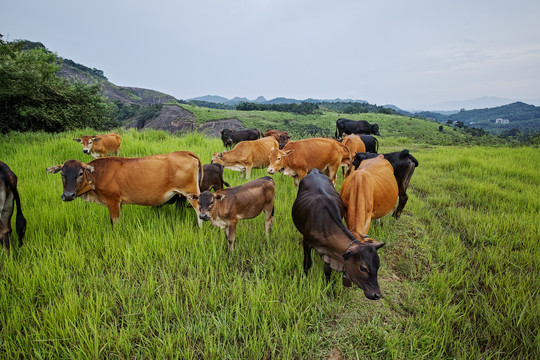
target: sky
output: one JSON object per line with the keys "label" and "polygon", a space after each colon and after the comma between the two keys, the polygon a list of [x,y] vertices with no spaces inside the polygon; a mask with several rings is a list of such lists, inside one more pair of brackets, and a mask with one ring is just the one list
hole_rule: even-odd
{"label": "sky", "polygon": [[275,97],[364,100],[377,105],[393,104],[405,110],[426,109],[437,103],[491,96],[523,101],[540,97],[540,1],[536,0],[371,0],[152,0],[101,0],[85,1],[63,0],[0,0],[0,32],[7,41],[22,39],[39,42],[59,56],[101,71],[115,85],[153,89],[183,99],[207,95],[271,99]]}

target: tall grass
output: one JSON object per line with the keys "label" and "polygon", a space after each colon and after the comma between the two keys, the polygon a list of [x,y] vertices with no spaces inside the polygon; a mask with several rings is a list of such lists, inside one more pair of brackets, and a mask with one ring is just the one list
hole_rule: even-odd
{"label": "tall grass", "polygon": [[[10,134],[0,137],[0,159],[8,164],[19,177],[19,186],[28,227],[25,244],[10,255],[0,250],[0,358],[233,358],[326,358],[331,354],[348,358],[537,358],[540,353],[539,254],[537,243],[540,238],[539,210],[540,154],[533,148],[438,147],[407,144],[420,163],[411,181],[408,203],[400,220],[384,218],[381,226],[371,226],[371,235],[387,244],[380,252],[382,264],[379,279],[384,298],[376,302],[365,299],[361,291],[342,287],[339,275],[334,275],[330,284],[325,283],[320,259],[317,255],[309,276],[303,275],[300,236],[292,224],[290,210],[297,193],[291,178],[279,174],[273,177],[276,183],[275,218],[273,235],[264,237],[264,216],[239,222],[234,254],[228,254],[223,231],[207,223],[199,230],[193,209],[164,206],[157,208],[125,205],[119,222],[112,231],[106,207],[78,199],[70,203],[61,202],[61,176],[46,173],[45,168],[72,158],[87,162],[91,160],[73,139],[92,129],[59,134]],[[158,131],[121,130],[123,156],[137,156],[191,149],[207,164],[213,152],[224,150],[221,141],[196,134],[177,137]],[[226,170],[223,178],[234,186],[245,182],[238,173]],[[252,172],[252,179],[266,175],[263,169]],[[381,151],[398,150],[382,146]]]}

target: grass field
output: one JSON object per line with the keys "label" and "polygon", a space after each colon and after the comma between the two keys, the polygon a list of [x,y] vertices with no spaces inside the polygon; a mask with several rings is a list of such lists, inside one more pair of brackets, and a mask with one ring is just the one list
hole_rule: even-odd
{"label": "grass field", "polygon": [[[72,358],[291,359],[417,359],[450,358],[485,359],[531,359],[540,357],[540,254],[538,248],[540,237],[540,150],[530,147],[450,147],[401,142],[400,138],[381,139],[381,153],[408,148],[420,163],[411,181],[408,202],[400,220],[387,217],[370,229],[370,235],[387,245],[379,251],[382,260],[378,278],[384,299],[369,301],[358,288],[343,288],[337,273],[329,284],[324,281],[322,262],[317,254],[309,276],[303,275],[300,236],[292,224],[290,209],[297,193],[291,178],[275,174],[276,187],[274,232],[268,239],[264,236],[264,217],[239,222],[234,253],[229,256],[223,232],[207,222],[198,230],[193,209],[168,206],[153,208],[126,205],[113,232],[106,208],[80,199],[67,203],[61,202],[61,176],[47,173],[44,168],[72,158],[87,162],[91,160],[72,139],[83,134],[83,130],[55,135],[40,133],[0,135],[0,158],[18,175],[24,213],[29,223],[24,245],[10,254],[0,250],[0,358]],[[122,131],[122,156],[140,156],[190,149],[208,163],[213,152],[224,150],[220,139],[208,139],[197,133],[178,138],[159,131]],[[245,183],[239,174],[225,169],[224,179],[233,185]],[[253,170],[252,178],[265,176],[265,170]]]}

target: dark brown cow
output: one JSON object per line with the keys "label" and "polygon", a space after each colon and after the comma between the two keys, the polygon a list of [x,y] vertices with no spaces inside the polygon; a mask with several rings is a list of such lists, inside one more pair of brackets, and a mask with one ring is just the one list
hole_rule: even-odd
{"label": "dark brown cow", "polygon": [[[387,159],[393,168],[395,177],[398,185],[399,195],[399,200],[397,208],[393,211],[393,216],[397,219],[399,218],[408,200],[407,190],[411,178],[415,169],[419,164],[416,158],[410,154],[408,149],[401,150],[403,151],[382,154],[386,160]],[[363,160],[369,159],[377,156],[377,154],[365,153],[358,153],[354,156],[353,167],[357,168]]]}
{"label": "dark brown cow", "polygon": [[275,185],[271,177],[267,176],[252,181],[240,186],[220,190],[215,193],[207,191],[202,192],[199,196],[195,194],[188,195],[188,199],[194,201],[198,201],[200,216],[201,219],[207,221],[211,220],[213,225],[217,226],[225,230],[225,234],[228,242],[228,248],[231,253],[234,248],[236,230],[236,226],[239,220],[250,219],[258,216],[261,212],[265,212],[265,229],[267,236],[271,230],[273,221]]}
{"label": "dark brown cow", "polygon": [[[56,173],[61,171],[64,191],[61,197],[65,201],[71,201],[78,197],[87,201],[91,201],[108,207],[112,226],[117,221],[123,204],[131,204],[147,206],[157,206],[165,203],[176,194],[181,194],[185,196],[192,193],[199,194],[202,175],[202,166],[199,158],[193,153],[186,151],[179,151],[167,154],[154,155],[138,158],[129,158],[113,157],[96,159],[87,164],[74,160],[68,160],[64,164],[48,167],[47,172]],[[190,201],[198,216],[199,215],[197,201]],[[203,222],[198,218],[199,227]]]}
{"label": "dark brown cow", "polygon": [[73,139],[74,141],[82,143],[83,147],[83,152],[92,156],[95,158],[105,157],[108,154],[113,154],[117,156],[120,154],[121,141],[121,137],[116,133],[108,133],[110,134],[87,136],[83,136],[80,138]]}
{"label": "dark brown cow", "polygon": [[361,234],[368,234],[370,226],[371,220],[380,218],[386,215],[392,211],[398,199],[398,188],[391,164],[381,155],[369,160],[363,161],[358,169],[345,179],[342,185],[340,193],[346,212],[344,217],[348,228],[356,237],[361,238]]}
{"label": "dark brown cow", "polygon": [[343,284],[350,287],[351,281],[361,288],[367,298],[374,300],[381,299],[381,294],[377,279],[377,274],[380,262],[377,250],[385,245],[366,237],[359,241],[344,225],[341,219],[344,209],[340,196],[329,179],[318,170],[314,169],[300,182],[297,196],[292,208],[292,217],[295,226],[303,236],[304,262],[304,271],[306,275],[312,264],[311,249],[316,249],[325,263],[324,272],[328,281],[332,270],[344,273]]}
{"label": "dark brown cow", "polygon": [[10,235],[12,231],[11,224],[11,220],[16,204],[17,209],[16,222],[16,230],[19,240],[19,247],[22,246],[23,240],[25,234],[27,222],[22,212],[21,202],[17,188],[17,177],[6,164],[0,161],[0,241],[9,253],[10,251]]}
{"label": "dark brown cow", "polygon": [[335,185],[337,175],[337,171],[343,160],[344,154],[348,149],[338,142],[333,139],[327,138],[311,138],[302,140],[290,142],[282,150],[275,148],[270,154],[270,164],[267,170],[268,174],[273,174],[277,172],[281,172],[286,175],[293,177],[295,185],[313,169],[317,169],[326,172]]}
{"label": "dark brown cow", "polygon": [[272,137],[265,137],[260,139],[251,141],[243,141],[237,144],[232,150],[219,153],[214,153],[212,159],[212,163],[218,163],[224,166],[224,168],[236,171],[245,172],[247,180],[250,176],[252,168],[266,168],[269,164],[269,156],[272,148],[278,148],[278,142]]}
{"label": "dark brown cow", "polygon": [[284,131],[280,131],[271,129],[266,131],[264,135],[265,137],[270,136],[274,137],[277,140],[279,144],[279,149],[283,149],[286,144],[290,141],[290,137],[288,133]]}
{"label": "dark brown cow", "polygon": [[224,129],[220,131],[222,141],[225,147],[229,148],[233,146],[242,141],[256,140],[262,137],[262,133],[257,129],[244,129],[238,130],[228,129]]}

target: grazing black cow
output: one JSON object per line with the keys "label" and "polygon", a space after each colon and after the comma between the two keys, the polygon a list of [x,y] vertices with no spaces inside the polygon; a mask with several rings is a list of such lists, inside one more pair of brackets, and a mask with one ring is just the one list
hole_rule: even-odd
{"label": "grazing black cow", "polygon": [[19,238],[19,247],[22,246],[23,240],[25,234],[27,222],[22,212],[21,202],[17,188],[17,177],[6,164],[0,161],[0,241],[9,253],[10,251],[10,235],[12,231],[11,224],[11,219],[15,208],[14,203],[17,207],[16,224],[16,231]]}
{"label": "grazing black cow", "polygon": [[[393,211],[393,216],[397,219],[399,218],[405,205],[408,200],[408,196],[406,192],[412,175],[415,169],[418,165],[417,159],[409,153],[409,151],[405,149],[400,152],[396,152],[383,154],[384,158],[390,162],[394,170],[394,175],[398,184],[399,198],[398,207]],[[356,153],[353,160],[352,164],[356,170],[363,160],[374,158],[378,154],[362,153]]]}
{"label": "grazing black cow", "polygon": [[377,250],[385,245],[368,238],[366,234],[358,239],[346,228],[341,219],[344,212],[344,206],[339,194],[335,189],[330,179],[318,170],[314,169],[300,182],[296,199],[292,208],[292,216],[294,224],[303,237],[304,259],[304,272],[307,273],[312,264],[311,253],[312,247],[318,252],[325,263],[324,272],[328,281],[332,270],[343,272],[343,286],[351,286],[351,281],[363,289],[365,297],[374,300],[382,298],[377,279],[377,274],[380,262]]}
{"label": "grazing black cow", "polygon": [[226,148],[231,148],[239,142],[247,140],[256,140],[263,136],[261,132],[257,129],[246,129],[240,130],[224,129],[220,131],[221,137],[223,143]]}
{"label": "grazing black cow", "polygon": [[374,136],[368,135],[359,135],[366,148],[366,152],[371,153],[377,154],[378,152],[379,145],[378,140]]}
{"label": "grazing black cow", "polygon": [[341,118],[336,121],[336,130],[335,137],[336,139],[342,137],[343,133],[347,135],[352,133],[357,134],[364,134],[368,135],[372,134],[380,136],[378,124],[371,124],[365,120],[360,120],[358,121]]}

